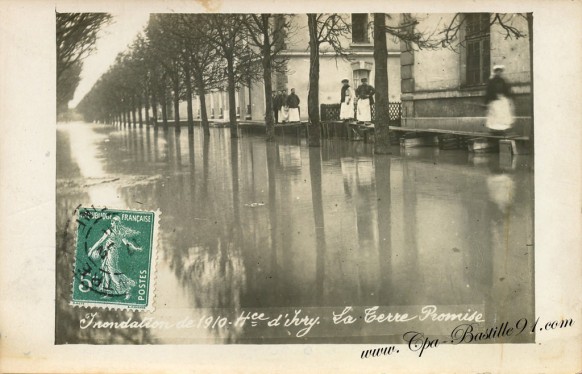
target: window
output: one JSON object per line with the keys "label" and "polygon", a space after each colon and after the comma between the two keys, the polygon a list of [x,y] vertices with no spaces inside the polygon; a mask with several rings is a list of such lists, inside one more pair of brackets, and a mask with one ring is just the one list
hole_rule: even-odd
{"label": "window", "polygon": [[368,14],[352,14],[351,19],[352,17],[352,43],[369,43],[368,28]]}
{"label": "window", "polygon": [[466,85],[475,85],[484,84],[489,77],[490,73],[490,13],[472,13],[465,15],[466,31],[465,44],[466,42]]}
{"label": "window", "polygon": [[361,85],[361,80],[362,78],[366,78],[368,79],[368,83],[370,83],[369,80],[370,71],[365,69],[358,69],[353,71],[353,85],[354,89]]}

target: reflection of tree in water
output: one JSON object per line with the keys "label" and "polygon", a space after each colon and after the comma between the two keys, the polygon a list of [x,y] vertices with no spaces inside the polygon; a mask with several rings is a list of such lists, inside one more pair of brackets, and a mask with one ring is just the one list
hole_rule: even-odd
{"label": "reflection of tree in water", "polygon": [[149,331],[142,329],[80,329],[80,319],[85,317],[89,313],[98,313],[99,320],[108,321],[124,321],[130,318],[138,323],[142,322],[141,313],[129,311],[112,311],[99,308],[82,308],[69,305],[71,298],[75,248],[76,244],[75,219],[73,213],[80,203],[87,202],[89,198],[82,188],[85,182],[79,174],[79,168],[71,158],[68,140],[60,131],[57,135],[57,169],[56,224],[56,283],[55,324],[55,344],[76,344],[80,343],[103,344],[147,344],[151,343]]}
{"label": "reflection of tree in water", "polygon": [[[182,172],[147,185],[132,185],[120,190],[123,199],[129,204],[138,198],[143,208],[156,207],[163,212],[160,230],[160,246],[159,261],[166,262],[178,281],[192,308],[208,308],[205,314],[222,315],[226,312],[240,311],[240,296],[246,284],[246,280],[241,250],[242,236],[240,226],[240,218],[234,206],[239,203],[236,170],[232,170],[228,162],[229,158],[223,156],[228,150],[218,138],[197,141],[191,134],[178,135],[168,134],[169,154],[168,162],[173,169],[181,168]],[[237,330],[212,329],[219,339],[233,341],[238,334]],[[178,150],[182,148],[181,140],[190,155],[182,160]],[[230,161],[233,166],[238,164],[237,154],[231,154]],[[165,287],[158,283],[158,289]],[[220,160],[210,159],[219,156]]]}
{"label": "reflection of tree in water", "polygon": [[187,248],[181,262],[171,263],[181,283],[193,291],[190,294],[196,307],[219,309],[223,308],[234,309],[240,309],[241,293],[245,286],[246,281],[243,262],[239,247],[231,239],[223,242],[224,238],[217,238],[211,246],[199,246]]}
{"label": "reflection of tree in water", "polygon": [[360,157],[353,159],[342,159],[341,166],[346,200],[351,201],[353,206],[355,219],[358,246],[357,251],[357,262],[353,271],[355,277],[351,292],[355,295],[360,305],[372,304],[377,302],[378,289],[380,284],[377,238],[377,224],[376,215],[377,203],[374,166],[371,159],[364,157]]}

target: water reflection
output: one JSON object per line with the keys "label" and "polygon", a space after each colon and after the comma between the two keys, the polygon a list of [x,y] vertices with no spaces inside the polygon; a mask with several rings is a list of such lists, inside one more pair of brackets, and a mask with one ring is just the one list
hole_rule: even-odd
{"label": "water reflection", "polygon": [[[495,155],[468,156],[466,152],[416,148],[393,156],[373,156],[370,144],[326,139],[321,148],[310,148],[299,138],[282,138],[279,142],[267,143],[258,135],[231,140],[226,130],[214,129],[208,139],[196,127],[192,133],[179,133],[148,128],[138,129],[83,126],[83,130],[68,128],[58,132],[57,229],[65,231],[67,213],[79,203],[106,202],[122,208],[160,210],[162,214],[155,317],[177,319],[188,317],[194,320],[210,315],[237,316],[242,310],[379,305],[408,308],[420,305],[481,305],[488,322],[533,317],[533,264],[532,237],[533,176],[526,158],[512,160],[509,164]],[[215,342],[299,342],[295,339],[272,338],[268,332],[245,325],[223,329],[177,332],[150,330],[138,340],[160,343]],[[78,329],[78,312],[67,306],[70,261],[57,255],[61,305],[57,307],[57,314],[65,317],[57,330],[59,342],[137,342],[128,338],[91,335]],[[333,329],[318,332],[318,342],[385,342],[387,337],[375,339],[364,330],[351,331],[354,337],[335,339]],[[59,244],[71,256],[73,232]],[[108,183],[93,185],[86,182],[97,178]]]}

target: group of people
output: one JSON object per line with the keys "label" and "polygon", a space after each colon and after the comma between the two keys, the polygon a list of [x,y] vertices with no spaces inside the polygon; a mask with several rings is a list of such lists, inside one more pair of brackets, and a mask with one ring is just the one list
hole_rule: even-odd
{"label": "group of people", "polygon": [[374,103],[375,88],[367,83],[367,78],[361,78],[361,85],[354,91],[351,87],[347,78],[342,80],[341,96],[340,119],[346,121],[354,120],[354,103],[357,103],[356,112],[356,121],[365,123],[371,121],[371,107]]}
{"label": "group of people", "polygon": [[[511,129],[514,122],[514,113],[513,104],[510,98],[511,96],[510,86],[502,76],[505,69],[503,65],[495,65],[493,68],[493,73],[487,83],[485,99],[485,105],[487,109],[487,117],[485,125],[492,133],[504,133]],[[371,121],[371,107],[374,103],[374,97],[375,91],[374,87],[368,84],[366,78],[361,78],[361,84],[354,92],[349,83],[349,79],[343,79],[342,84],[340,100],[341,104],[340,111],[340,119],[348,122],[354,119],[354,103],[356,103],[356,118],[357,122],[366,124]]]}
{"label": "group of people", "polygon": [[290,94],[288,95],[286,90],[282,90],[273,93],[273,108],[275,123],[278,124],[280,120],[282,124],[283,123],[300,122],[300,107],[299,109],[300,100],[296,93],[293,87]]}
{"label": "group of people", "polygon": [[[510,87],[502,77],[504,69],[503,65],[495,65],[493,69],[493,73],[487,84],[485,103],[487,107],[487,119],[485,126],[493,132],[504,132],[510,129],[514,121],[513,106],[510,97]],[[343,79],[340,97],[340,119],[346,122],[354,121],[354,115],[357,122],[367,125],[372,121],[371,108],[374,103],[375,88],[369,85],[366,78],[362,78],[361,83],[354,92],[348,79]],[[286,90],[282,90],[273,94],[273,107],[275,123],[300,122],[300,100],[293,87],[289,96]]]}

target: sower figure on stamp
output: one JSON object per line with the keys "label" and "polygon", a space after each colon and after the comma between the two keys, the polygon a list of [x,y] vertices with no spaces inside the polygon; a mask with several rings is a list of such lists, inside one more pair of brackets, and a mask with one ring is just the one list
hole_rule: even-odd
{"label": "sower figure on stamp", "polygon": [[103,279],[97,290],[104,293],[106,298],[115,295],[126,295],[126,299],[130,299],[132,288],[136,286],[136,282],[124,274],[119,264],[120,251],[124,245],[129,250],[139,251],[143,250],[126,239],[139,233],[139,232],[124,226],[120,221],[120,217],[114,216],[111,221],[111,227],[107,229],[100,239],[91,247],[88,253],[89,257],[95,260],[101,258],[102,262],[100,268]]}
{"label": "sower figure on stamp", "polygon": [[354,94],[353,90],[349,84],[349,79],[344,79],[341,81],[343,85],[341,89],[341,95],[340,120],[347,122],[354,118],[354,108],[353,104],[354,100]]}
{"label": "sower figure on stamp", "polygon": [[493,68],[493,74],[487,84],[485,100],[487,107],[487,118],[485,126],[494,133],[504,133],[511,128],[514,121],[513,107],[510,99],[511,91],[509,85],[502,76],[504,69],[504,65],[495,65]]}
{"label": "sower figure on stamp", "polygon": [[293,87],[291,90],[291,94],[287,97],[286,102],[289,112],[289,122],[300,122],[299,107],[300,101],[299,97],[295,94],[295,90]]}
{"label": "sower figure on stamp", "polygon": [[358,122],[371,122],[371,107],[374,103],[373,95],[375,94],[375,90],[372,86],[367,84],[367,78],[362,78],[361,80],[362,84],[356,89],[357,105],[357,118]]}

